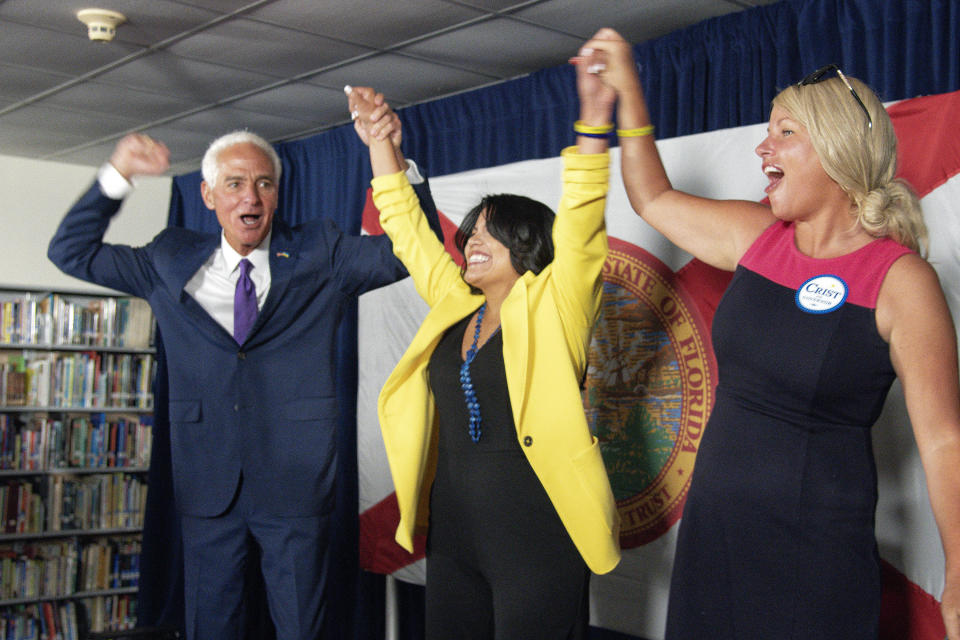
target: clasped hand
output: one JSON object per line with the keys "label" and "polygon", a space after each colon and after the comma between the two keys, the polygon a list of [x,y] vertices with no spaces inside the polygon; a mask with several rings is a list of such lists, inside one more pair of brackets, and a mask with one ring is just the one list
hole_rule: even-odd
{"label": "clasped hand", "polygon": [[389,140],[395,148],[400,149],[402,137],[400,119],[386,101],[383,94],[376,92],[371,87],[352,87],[348,85],[343,88],[348,100],[348,105],[356,132],[362,141],[369,146],[371,140]]}

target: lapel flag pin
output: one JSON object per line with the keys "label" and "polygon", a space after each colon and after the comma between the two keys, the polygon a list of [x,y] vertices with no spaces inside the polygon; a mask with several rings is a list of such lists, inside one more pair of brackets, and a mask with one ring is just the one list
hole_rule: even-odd
{"label": "lapel flag pin", "polygon": [[290,256],[291,255],[287,252],[285,251],[281,251],[276,253],[276,257],[289,258]]}

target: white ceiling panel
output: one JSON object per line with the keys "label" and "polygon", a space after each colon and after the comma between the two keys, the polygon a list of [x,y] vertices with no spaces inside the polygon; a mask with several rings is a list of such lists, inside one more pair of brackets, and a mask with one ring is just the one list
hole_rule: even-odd
{"label": "white ceiling panel", "polygon": [[319,3],[315,0],[278,0],[270,4],[250,12],[248,17],[291,28],[376,48],[385,48],[459,25],[484,16],[485,12],[442,0],[331,0]]}
{"label": "white ceiling panel", "polygon": [[[129,117],[129,114],[136,114],[136,123],[151,122],[173,117],[193,109],[193,102],[174,93],[161,93],[131,88],[91,81],[80,84],[56,93],[43,103],[67,110],[74,110],[92,115],[111,117]],[[122,99],[110,100],[111,95],[115,97],[122,94]]]}
{"label": "white ceiling panel", "polygon": [[493,12],[504,11],[536,3],[513,0],[464,0],[458,4],[461,4],[489,12]]}
{"label": "white ceiling panel", "polygon": [[0,5],[0,59],[4,64],[15,65],[74,76],[96,70],[139,50],[137,46],[120,42],[110,44],[116,46],[96,46],[87,39],[85,28],[78,22],[79,31],[73,36],[46,28],[9,22],[3,18],[5,3]]}
{"label": "white ceiling panel", "polygon": [[[269,6],[275,3],[276,0],[166,0],[180,4],[207,9],[220,13],[226,13],[239,11],[248,12],[262,6]],[[326,1],[327,0],[315,0],[316,5]]]}
{"label": "white ceiling panel", "polygon": [[8,65],[0,63],[0,76],[2,80],[0,84],[0,98],[10,102],[19,101],[47,90],[71,79],[72,76],[59,73],[48,72],[15,65]]}
{"label": "white ceiling panel", "polygon": [[[488,84],[498,78],[465,71],[445,65],[395,54],[388,53],[356,62],[316,76],[310,82],[341,89],[346,84],[357,86],[371,86],[384,93],[391,105],[398,107]],[[344,119],[347,113],[344,99]]]}
{"label": "white ceiling panel", "polygon": [[[144,129],[144,133],[164,142],[170,150],[171,158],[171,173],[176,174],[199,170],[202,156],[210,142],[216,134],[208,134],[200,135],[196,132],[182,129],[177,126],[163,125]],[[101,156],[97,164],[101,163],[109,157],[109,151]]]}
{"label": "white ceiling panel", "polygon": [[[107,141],[96,145],[88,141],[72,150],[58,150],[53,160],[57,162],[93,166],[98,166],[104,163],[111,155],[116,143],[112,138]],[[185,171],[174,171],[174,174],[194,171],[192,157],[191,161],[184,165]],[[200,149],[193,152],[202,153],[204,149]]]}
{"label": "white ceiling panel", "polygon": [[339,120],[344,117],[345,97],[341,88],[327,88],[313,84],[299,83],[291,83],[250,96],[232,103],[232,107],[254,113],[262,113],[290,119],[304,124],[304,128],[319,128],[334,120]]}
{"label": "white ceiling panel", "polygon": [[291,119],[268,114],[256,114],[246,111],[229,107],[222,107],[217,109],[199,111],[191,115],[177,119],[176,128],[194,132],[202,140],[206,137],[206,142],[215,137],[235,130],[246,129],[253,130],[268,139],[275,139],[291,128]]}
{"label": "white ceiling panel", "polygon": [[[138,124],[137,120],[130,118],[104,117],[71,110],[65,110],[45,105],[33,105],[0,116],[0,148],[6,150],[8,147],[19,151],[11,151],[11,155],[29,155],[33,157],[42,157],[55,153],[61,149],[83,144],[89,140],[108,137],[132,128]],[[28,154],[22,152],[31,149],[37,149],[37,154]]]}
{"label": "white ceiling panel", "polygon": [[562,64],[574,54],[585,39],[506,18],[499,18],[454,31],[402,48],[400,52],[415,54],[455,68],[494,75],[502,79],[514,77],[528,72],[532,69],[540,69]]}
{"label": "white ceiling panel", "polygon": [[260,74],[287,78],[299,76],[343,60],[370,53],[371,49],[296,30],[245,19],[237,19],[222,23],[174,44],[167,50],[172,54],[238,69],[250,69]]}
{"label": "white ceiling panel", "polygon": [[142,57],[97,77],[98,81],[118,87],[129,87],[139,90],[174,95],[192,102],[196,108],[208,108],[254,90],[277,82],[277,78],[265,75],[250,69],[232,68],[177,56],[165,51]]}
{"label": "white ceiling panel", "polygon": [[664,2],[639,2],[635,0],[605,0],[601,2],[584,2],[580,0],[555,0],[547,3],[539,3],[517,11],[515,16],[543,26],[573,34],[583,38],[589,38],[602,27],[616,25],[623,38],[636,42],[640,42],[660,36],[690,24],[730,12],[732,4],[713,0],[684,0],[682,4],[683,10],[664,11]]}

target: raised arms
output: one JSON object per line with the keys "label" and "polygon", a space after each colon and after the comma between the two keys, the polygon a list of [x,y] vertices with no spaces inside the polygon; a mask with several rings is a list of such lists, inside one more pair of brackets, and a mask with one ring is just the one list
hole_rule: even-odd
{"label": "raised arms", "polygon": [[[620,138],[622,172],[624,184],[632,207],[646,221],[675,244],[707,263],[726,270],[733,270],[740,258],[753,241],[774,219],[769,209],[758,203],[746,201],[722,201],[699,197],[676,190],[671,185],[656,147],[654,135],[635,135]],[[612,29],[601,29],[581,50],[581,56],[587,51],[597,66],[599,77],[617,93],[617,127],[622,130],[641,129],[651,124],[630,44]]]}

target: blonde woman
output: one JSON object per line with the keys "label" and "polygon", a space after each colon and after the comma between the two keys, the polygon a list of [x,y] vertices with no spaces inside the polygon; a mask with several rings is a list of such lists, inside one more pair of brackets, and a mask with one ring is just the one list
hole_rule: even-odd
{"label": "blonde woman", "polygon": [[[774,99],[766,138],[755,148],[767,178],[769,206],[753,202],[711,200],[680,192],[670,186],[651,134],[621,138],[622,172],[630,202],[640,216],[680,247],[709,264],[735,273],[713,320],[713,338],[719,369],[717,400],[703,438],[680,528],[672,580],[666,636],[669,640],[787,638],[876,639],[880,606],[880,567],[874,529],[877,483],[870,433],[894,377],[900,378],[947,559],[942,611],[950,640],[960,640],[960,409],[956,333],[935,272],[922,256],[926,234],[918,202],[908,187],[896,179],[896,140],[888,114],[872,91],[831,64],[784,90]],[[604,29],[584,46],[604,65],[600,77],[618,92],[618,127],[650,133],[652,129],[630,46],[615,31]]]}

